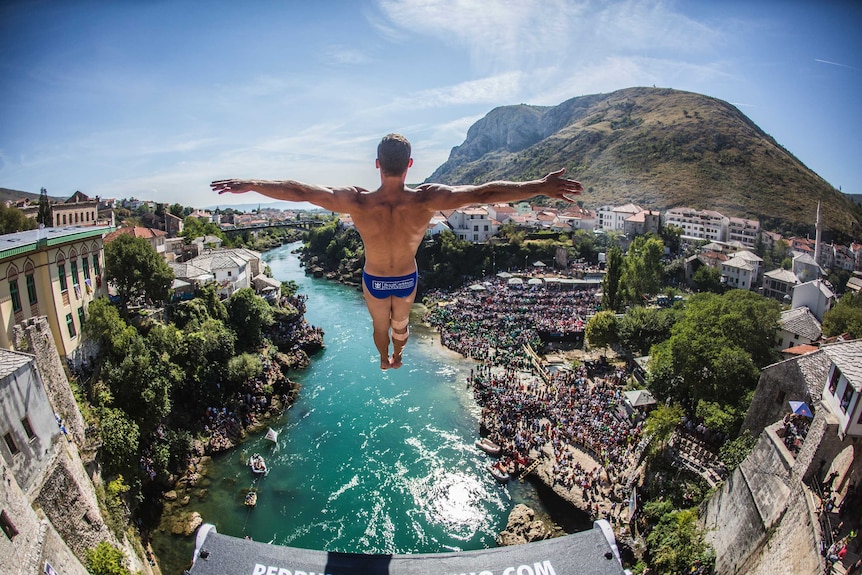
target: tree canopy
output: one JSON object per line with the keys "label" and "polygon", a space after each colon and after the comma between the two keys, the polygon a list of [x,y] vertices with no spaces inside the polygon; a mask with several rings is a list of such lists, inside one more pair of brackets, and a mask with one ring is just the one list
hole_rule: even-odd
{"label": "tree canopy", "polygon": [[126,310],[129,302],[133,297],[143,297],[152,303],[159,303],[167,300],[174,277],[172,270],[164,260],[145,239],[126,234],[122,234],[105,245],[106,278],[116,289]]}
{"label": "tree canopy", "polygon": [[274,321],[272,310],[267,302],[255,294],[251,288],[243,288],[233,293],[228,301],[227,308],[230,326],[237,335],[237,343],[242,350],[255,350],[262,343],[264,332]]}
{"label": "tree canopy", "polygon": [[0,202],[0,235],[9,234],[37,228],[38,224],[36,220],[25,215],[23,211],[15,207],[7,207],[4,203]]}
{"label": "tree canopy", "polygon": [[831,309],[824,314],[823,323],[823,335],[829,337],[849,333],[852,338],[862,338],[862,293],[849,292],[842,297]]}
{"label": "tree canopy", "polygon": [[[722,422],[723,429],[732,429],[745,410],[759,375],[759,369],[774,360],[773,342],[778,325],[780,305],[776,302],[745,290],[733,290],[723,295],[698,294],[689,298],[681,319],[674,324],[669,339],[652,347],[649,368],[649,386],[658,397],[668,398],[695,409],[701,401],[711,402],[698,407],[702,414],[710,414],[712,422]],[[725,411],[721,415],[716,409]],[[728,424],[728,417],[734,421]]]}

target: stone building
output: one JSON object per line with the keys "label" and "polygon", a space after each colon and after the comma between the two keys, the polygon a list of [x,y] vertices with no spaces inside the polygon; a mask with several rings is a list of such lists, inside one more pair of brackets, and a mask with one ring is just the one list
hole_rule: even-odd
{"label": "stone building", "polygon": [[[818,575],[825,567],[820,551],[832,542],[832,526],[824,516],[820,495],[821,486],[829,475],[831,494],[839,501],[862,482],[862,454],[859,440],[862,432],[862,339],[825,345],[817,351],[790,359],[764,368],[742,428],[759,438],[752,452],[701,508],[701,522],[717,555],[716,570],[717,575],[737,574],[768,575],[787,572],[787,565],[800,575]],[[798,429],[784,420],[791,412],[790,401],[806,403],[812,413],[812,418],[803,417],[804,425]],[[852,562],[856,555],[849,555],[847,560]],[[859,521],[859,517],[850,517],[849,521]]]}
{"label": "stone building", "polygon": [[98,225],[99,199],[91,199],[87,196],[79,191],[78,191],[64,202],[51,204],[51,209],[54,226],[58,227],[73,226],[93,226]]}
{"label": "stone building", "polygon": [[31,230],[2,236],[0,248],[0,275],[5,281],[0,280],[0,347],[13,350],[13,330],[15,325],[33,317],[46,316],[60,356],[64,358],[74,358],[81,343],[81,329],[89,302],[98,297],[107,295],[107,286],[102,277],[104,260],[102,235],[113,228],[89,225],[88,227],[56,227]]}
{"label": "stone building", "polygon": [[[131,570],[151,574],[152,570],[148,563],[140,559],[127,541],[119,542],[102,518],[94,485],[79,455],[79,449],[85,445],[81,419],[60,363],[46,318],[29,319],[18,334],[20,347],[32,350],[32,355],[0,348],[0,434],[4,435],[0,447],[0,473],[3,477],[0,492],[0,526],[4,534],[0,538],[0,573],[20,575],[43,573],[60,573],[64,575],[86,575],[84,564],[87,552],[104,540],[125,551]],[[71,409],[76,416],[64,417]]]}

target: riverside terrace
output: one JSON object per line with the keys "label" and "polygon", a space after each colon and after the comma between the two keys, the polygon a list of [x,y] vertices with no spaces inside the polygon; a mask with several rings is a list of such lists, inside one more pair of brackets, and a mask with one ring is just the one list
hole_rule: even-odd
{"label": "riverside terrace", "polygon": [[419,575],[470,574],[485,575],[622,575],[626,572],[623,568],[611,528],[606,522],[597,521],[592,529],[562,537],[521,545],[471,551],[450,552],[435,554],[369,555],[309,550],[256,542],[219,534],[211,524],[202,525],[197,534],[193,565],[183,575]]}

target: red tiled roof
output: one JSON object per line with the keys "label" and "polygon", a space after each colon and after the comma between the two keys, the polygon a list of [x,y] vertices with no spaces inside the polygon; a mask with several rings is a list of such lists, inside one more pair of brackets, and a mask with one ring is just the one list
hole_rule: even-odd
{"label": "red tiled roof", "polygon": [[166,232],[159,230],[137,226],[130,226],[120,228],[106,235],[103,242],[107,243],[115,239],[121,235],[131,235],[134,237],[141,237],[146,239],[163,236],[167,236]]}

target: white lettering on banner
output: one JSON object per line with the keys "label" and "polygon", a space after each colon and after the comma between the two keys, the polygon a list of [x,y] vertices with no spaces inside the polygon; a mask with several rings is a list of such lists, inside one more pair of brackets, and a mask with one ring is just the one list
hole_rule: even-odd
{"label": "white lettering on banner", "polygon": [[545,560],[544,562],[537,562],[532,565],[521,565],[516,568],[512,567],[507,568],[504,570],[502,575],[556,575],[554,568],[549,560]]}
{"label": "white lettering on banner", "polygon": [[289,569],[277,566],[269,566],[256,563],[251,575],[324,575],[324,573],[308,572],[300,570],[296,570],[292,572]]}
{"label": "white lettering on banner", "polygon": [[[526,564],[515,567],[508,567],[502,571],[502,575],[557,575],[549,559],[530,565]],[[256,564],[251,575],[331,575],[322,573],[308,572],[301,570],[296,570],[292,571],[284,567]],[[449,574],[450,575],[495,575],[492,571],[486,570],[478,572],[461,573]]]}

